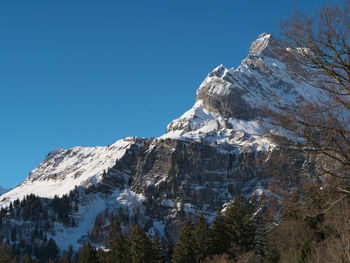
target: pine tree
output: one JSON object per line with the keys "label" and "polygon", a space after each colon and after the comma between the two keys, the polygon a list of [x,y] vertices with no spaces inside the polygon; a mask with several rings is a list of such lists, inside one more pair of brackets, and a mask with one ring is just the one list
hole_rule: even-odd
{"label": "pine tree", "polygon": [[172,263],[191,263],[195,262],[194,259],[195,258],[193,246],[194,246],[193,228],[193,224],[189,219],[185,224],[179,236],[172,258]]}
{"label": "pine tree", "polygon": [[302,243],[299,252],[298,263],[308,263],[311,251],[311,247],[310,240],[307,238],[305,238]]}
{"label": "pine tree", "polygon": [[0,263],[6,263],[10,262],[11,258],[12,258],[9,246],[7,245],[9,244],[1,243],[0,241]]}
{"label": "pine tree", "polygon": [[209,254],[209,244],[210,228],[209,224],[203,214],[201,213],[194,227],[193,231],[194,245],[193,250],[194,248],[195,262],[199,263],[203,261]]}
{"label": "pine tree", "polygon": [[97,257],[95,248],[94,248],[89,244],[91,243],[88,243],[84,245],[81,252],[79,256],[78,263],[98,263],[97,261]]}
{"label": "pine tree", "polygon": [[167,262],[171,262],[172,255],[174,254],[175,244],[173,240],[174,239],[165,240],[163,237],[162,240],[162,246],[164,247],[165,261]]}
{"label": "pine tree", "polygon": [[132,232],[130,242],[131,262],[134,263],[145,263],[152,262],[152,249],[153,245],[151,240],[150,239],[145,233],[143,229],[139,225],[135,225],[135,226]]}
{"label": "pine tree", "polygon": [[[9,263],[20,263],[19,257],[17,255],[11,259]],[[0,261],[1,263],[1,259]]]}
{"label": "pine tree", "polygon": [[155,236],[152,243],[152,256],[151,254],[152,262],[155,263],[161,263],[165,261],[163,252],[160,245],[160,241],[158,236],[156,234]]}
{"label": "pine tree", "polygon": [[32,263],[33,262],[30,256],[26,253],[25,253],[22,259],[22,263]]}
{"label": "pine tree", "polygon": [[108,262],[106,260],[106,254],[102,249],[98,249],[97,252],[97,262],[100,263],[104,263]]}
{"label": "pine tree", "polygon": [[116,220],[115,220],[112,225],[109,233],[109,236],[106,248],[109,250],[106,254],[106,262],[109,263],[128,263],[130,262],[129,241],[126,235],[123,235],[120,227],[120,223]]}
{"label": "pine tree", "polygon": [[63,258],[60,257],[58,261],[58,263],[70,263],[69,257],[67,256]]}
{"label": "pine tree", "polygon": [[232,258],[236,258],[243,253],[253,249],[255,245],[255,240],[256,226],[254,222],[254,211],[252,205],[242,196],[237,196],[235,200],[228,206],[225,212],[225,221],[227,229],[227,233],[230,239],[231,244],[228,253]]}
{"label": "pine tree", "polygon": [[227,253],[228,250],[230,246],[230,241],[227,234],[227,229],[224,216],[219,209],[216,216],[213,221],[212,224],[210,238],[209,237],[210,255],[213,255],[211,256]]}
{"label": "pine tree", "polygon": [[51,237],[47,243],[48,244],[44,244],[40,247],[39,258],[42,262],[46,262],[47,260],[56,258],[59,252],[59,250],[55,241]]}

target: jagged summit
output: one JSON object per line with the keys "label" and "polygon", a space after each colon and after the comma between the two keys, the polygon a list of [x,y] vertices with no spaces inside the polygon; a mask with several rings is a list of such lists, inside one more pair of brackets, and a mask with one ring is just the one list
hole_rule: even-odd
{"label": "jagged summit", "polygon": [[277,57],[278,57],[278,53],[282,50],[281,45],[277,39],[272,36],[272,34],[267,33],[263,33],[258,36],[258,38],[251,45],[250,47],[249,54],[254,55],[258,55],[260,54],[264,56]]}
{"label": "jagged summit", "polygon": [[[237,69],[227,69],[222,64],[209,73],[196,92],[196,102],[192,109],[168,125],[166,134],[162,138],[186,138],[191,140],[208,141],[215,143],[233,144],[244,148],[248,146],[268,150],[274,144],[264,138],[265,134],[261,126],[262,121],[267,117],[261,109],[262,106],[276,107],[280,104],[286,107],[295,107],[302,101],[312,97],[311,87],[299,84],[287,69],[293,62],[287,59],[289,51],[281,46],[279,42],[271,34],[263,33],[251,45],[248,55]],[[237,140],[237,132],[245,134],[244,139]]]}
{"label": "jagged summit", "polygon": [[271,42],[272,36],[272,35],[267,33],[263,33],[259,35],[257,40],[256,40],[251,44],[249,52],[251,54],[258,54],[262,52],[269,44]]}
{"label": "jagged summit", "polygon": [[224,66],[225,65],[221,64],[218,66],[214,69],[212,69],[214,70],[207,75],[211,77],[215,76],[219,78],[222,78],[224,74],[228,71]]}

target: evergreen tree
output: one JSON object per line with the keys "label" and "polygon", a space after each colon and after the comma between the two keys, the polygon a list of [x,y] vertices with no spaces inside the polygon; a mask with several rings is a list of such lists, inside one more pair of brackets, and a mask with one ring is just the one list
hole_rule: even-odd
{"label": "evergreen tree", "polygon": [[228,253],[232,258],[236,258],[243,253],[253,249],[255,245],[255,240],[256,226],[254,222],[254,211],[252,205],[242,196],[237,196],[235,200],[228,206],[225,212],[225,221],[227,229],[227,234],[230,240],[230,248]]}
{"label": "evergreen tree", "polygon": [[195,262],[199,263],[203,261],[209,254],[209,244],[210,228],[209,224],[203,214],[201,213],[195,225],[194,226],[193,233],[194,245],[193,250],[194,248]]}
{"label": "evergreen tree", "polygon": [[172,258],[172,263],[191,263],[195,262],[194,259],[195,258],[193,246],[194,246],[193,228],[193,224],[189,219],[185,224],[179,236]]}
{"label": "evergreen tree", "polygon": [[22,259],[22,263],[32,263],[33,262],[30,256],[26,253],[25,253]]}
{"label": "evergreen tree", "polygon": [[135,226],[132,232],[130,242],[131,262],[134,263],[145,263],[152,262],[152,251],[153,246],[152,242],[149,237],[145,234],[144,230],[139,225],[135,225]]}
{"label": "evergreen tree", "polygon": [[9,246],[7,245],[9,244],[3,243],[0,242],[0,263],[6,263],[10,262],[11,258],[12,258]]}
{"label": "evergreen tree", "polygon": [[49,260],[50,258],[53,262],[53,259],[54,257],[55,259],[59,252],[59,250],[56,243],[55,242],[51,237],[47,243],[48,244],[43,244],[40,249],[39,256],[40,261],[45,262]]}
{"label": "evergreen tree", "polygon": [[60,257],[58,261],[58,263],[70,263],[69,257],[67,256],[63,258]]}
{"label": "evergreen tree", "polygon": [[11,259],[10,262],[11,263],[20,263],[19,257],[17,255]]}
{"label": "evergreen tree", "polygon": [[302,243],[299,252],[298,263],[308,263],[311,251],[311,247],[310,240],[307,238],[305,238]]}
{"label": "evergreen tree", "polygon": [[97,258],[95,247],[94,249],[90,244],[91,243],[88,243],[84,245],[81,252],[79,256],[78,263],[98,263]]}
{"label": "evergreen tree", "polygon": [[104,263],[108,262],[106,260],[106,254],[102,249],[98,249],[97,252],[97,262],[100,263]]}
{"label": "evergreen tree", "polygon": [[156,234],[155,236],[152,243],[152,256],[151,254],[152,262],[155,263],[161,263],[165,261],[163,252],[160,245],[160,241],[158,236]]}
{"label": "evergreen tree", "polygon": [[120,223],[116,220],[115,220],[112,225],[109,233],[109,236],[106,248],[109,250],[106,254],[106,262],[109,263],[128,263],[130,262],[129,241],[126,235],[123,235],[120,227]]}
{"label": "evergreen tree", "polygon": [[213,221],[212,223],[211,232],[209,240],[210,251],[210,255],[216,255],[223,254],[227,252],[230,246],[230,242],[229,237],[227,234],[227,229],[224,216],[219,209],[216,216]]}
{"label": "evergreen tree", "polygon": [[167,262],[171,262],[172,255],[174,254],[174,250],[175,246],[174,241],[172,239],[166,240],[163,237],[162,239],[162,246],[164,247],[165,261]]}

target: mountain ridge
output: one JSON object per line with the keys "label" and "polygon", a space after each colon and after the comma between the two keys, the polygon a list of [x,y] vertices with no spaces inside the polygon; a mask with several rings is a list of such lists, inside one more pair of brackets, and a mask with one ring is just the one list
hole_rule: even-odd
{"label": "mountain ridge", "polygon": [[[73,225],[67,226],[60,222],[55,222],[46,232],[55,239],[60,248],[67,249],[66,240],[71,239],[75,250],[87,240],[92,238],[89,232],[94,226],[97,216],[103,217],[109,211],[121,211],[129,217],[125,226],[136,223],[146,227],[150,234],[157,234],[172,240],[176,238],[184,222],[184,215],[196,214],[202,211],[208,218],[213,218],[218,208],[234,199],[239,194],[248,197],[266,195],[276,196],[280,193],[269,190],[269,186],[278,180],[278,174],[271,173],[282,165],[300,168],[306,160],[300,155],[293,155],[285,157],[274,138],[280,132],[264,123],[267,117],[260,108],[261,104],[276,107],[279,102],[285,107],[295,107],[301,102],[310,99],[311,87],[303,85],[293,80],[293,74],[288,71],[290,51],[281,47],[271,34],[263,33],[252,44],[248,55],[237,69],[227,69],[222,65],[215,68],[203,81],[196,92],[196,101],[193,107],[169,124],[164,135],[151,139],[131,137],[122,139],[108,146],[102,147],[76,147],[66,150],[59,149],[52,151],[38,167],[34,169],[23,183],[0,197],[0,207],[7,207],[17,199],[22,199],[31,194],[44,198],[77,198],[75,212],[70,212],[68,220]],[[291,169],[290,176],[295,176],[295,169]],[[1,234],[8,235],[5,229]],[[286,164],[281,162],[283,156]]]}

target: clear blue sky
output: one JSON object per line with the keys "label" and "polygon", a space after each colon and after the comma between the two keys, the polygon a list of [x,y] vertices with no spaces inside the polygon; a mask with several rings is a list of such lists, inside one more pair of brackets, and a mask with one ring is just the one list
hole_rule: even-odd
{"label": "clear blue sky", "polygon": [[278,22],[290,13],[294,7],[310,12],[323,2],[319,0],[304,0],[236,1],[232,0],[214,1],[199,0],[173,1],[90,1],[86,0],[68,1],[0,1],[0,8],[0,186],[13,187],[23,181],[31,170],[39,164],[48,152],[58,148],[67,148],[79,145],[90,146],[110,144],[123,137],[130,136],[155,137],[165,132],[166,125],[190,108],[195,100],[195,91],[207,74],[220,63],[228,67],[237,67],[248,52],[250,43],[262,32],[278,33]]}

